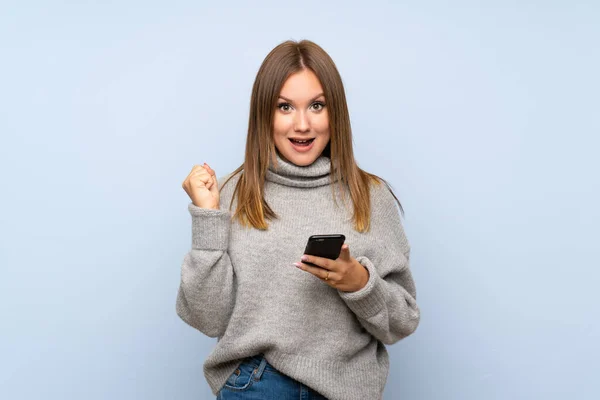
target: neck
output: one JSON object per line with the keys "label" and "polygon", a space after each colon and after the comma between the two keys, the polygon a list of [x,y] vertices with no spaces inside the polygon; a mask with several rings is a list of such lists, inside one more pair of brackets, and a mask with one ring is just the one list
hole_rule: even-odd
{"label": "neck", "polygon": [[285,159],[276,151],[276,167],[271,159],[270,161],[266,176],[266,180],[287,186],[308,188],[309,187],[315,187],[327,185],[331,183],[331,172],[330,174],[331,165],[330,158],[323,155],[319,156],[312,164],[305,166],[299,166]]}

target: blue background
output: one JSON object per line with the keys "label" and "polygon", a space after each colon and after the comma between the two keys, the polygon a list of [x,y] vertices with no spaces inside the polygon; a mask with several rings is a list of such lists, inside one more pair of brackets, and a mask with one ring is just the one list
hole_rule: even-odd
{"label": "blue background", "polygon": [[415,335],[389,347],[392,365],[384,399],[599,399],[600,356],[598,229],[600,221],[599,136],[600,4],[590,1],[459,1],[449,2],[262,2],[256,3],[174,2],[3,2],[0,6],[0,203],[0,399],[212,399],[201,365],[216,342],[187,326],[174,313],[182,259],[192,243],[188,199],[180,185],[194,165],[207,161],[221,177],[242,163],[251,85],[264,56],[282,40],[311,38],[329,52],[340,70],[348,93],[358,165],[389,180],[406,209],[405,228],[412,246],[411,262],[423,319]]}

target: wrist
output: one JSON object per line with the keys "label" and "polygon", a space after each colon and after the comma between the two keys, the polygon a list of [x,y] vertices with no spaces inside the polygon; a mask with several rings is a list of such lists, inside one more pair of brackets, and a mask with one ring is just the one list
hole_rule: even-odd
{"label": "wrist", "polygon": [[370,276],[369,270],[366,267],[359,263],[363,271],[363,281],[361,287],[361,289],[365,287],[367,284],[369,280]]}
{"label": "wrist", "polygon": [[199,208],[213,210],[219,210],[220,208],[219,206],[215,206],[209,207],[198,205],[197,203],[193,202],[192,203],[193,205]]}
{"label": "wrist", "polygon": [[369,270],[366,267],[356,260],[355,261],[355,265],[357,269],[359,278],[358,281],[358,287],[354,290],[353,291],[355,292],[360,290],[364,288],[367,284],[369,280],[370,276]]}

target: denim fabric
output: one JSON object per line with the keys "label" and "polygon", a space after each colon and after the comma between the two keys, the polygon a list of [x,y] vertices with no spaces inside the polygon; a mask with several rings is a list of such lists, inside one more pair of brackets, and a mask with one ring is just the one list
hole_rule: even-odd
{"label": "denim fabric", "polygon": [[266,360],[262,355],[256,355],[245,359],[228,379],[217,395],[217,400],[327,400],[324,396],[277,370],[270,364]]}

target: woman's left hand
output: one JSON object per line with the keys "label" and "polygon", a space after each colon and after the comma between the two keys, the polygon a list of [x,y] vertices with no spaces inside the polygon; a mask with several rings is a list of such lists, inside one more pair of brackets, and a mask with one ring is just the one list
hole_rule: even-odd
{"label": "woman's left hand", "polygon": [[314,275],[330,286],[345,292],[353,292],[362,289],[368,281],[369,277],[369,273],[367,269],[354,258],[350,257],[349,245],[343,244],[341,251],[340,256],[335,260],[304,254],[300,259],[313,264],[317,266],[308,265],[304,263],[294,263],[295,266]]}

